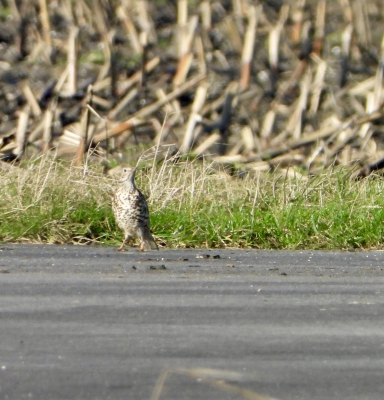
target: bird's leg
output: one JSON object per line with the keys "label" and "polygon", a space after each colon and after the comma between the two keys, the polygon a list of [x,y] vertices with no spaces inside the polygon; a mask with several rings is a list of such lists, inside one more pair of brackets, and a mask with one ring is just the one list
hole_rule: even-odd
{"label": "bird's leg", "polygon": [[127,242],[128,241],[130,237],[129,236],[125,236],[123,241],[121,245],[117,250],[118,251],[124,251],[124,247]]}
{"label": "bird's leg", "polygon": [[139,251],[144,252],[145,252],[146,248],[146,243],[144,237],[145,239],[145,233],[143,229],[141,228],[139,228],[138,232],[138,236],[140,239],[140,244]]}
{"label": "bird's leg", "polygon": [[118,251],[124,251],[124,248],[126,240],[124,239],[121,245],[117,250]]}
{"label": "bird's leg", "polygon": [[139,251],[144,252],[145,250],[145,242],[143,237],[141,237],[141,239]]}

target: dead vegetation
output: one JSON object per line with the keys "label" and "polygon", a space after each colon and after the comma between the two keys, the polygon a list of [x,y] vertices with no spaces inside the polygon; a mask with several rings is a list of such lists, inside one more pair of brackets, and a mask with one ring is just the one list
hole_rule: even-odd
{"label": "dead vegetation", "polygon": [[297,166],[314,174],[332,164],[355,166],[363,174],[382,167],[384,155],[381,142],[383,131],[384,6],[382,0],[294,1],[218,1],[77,0],[33,0],[29,1],[1,0],[1,4],[0,157],[5,162],[49,152],[59,156],[75,157],[81,164],[84,154],[90,149],[103,158],[124,154],[126,149],[141,143],[152,145],[174,144],[178,153],[204,155],[219,163],[240,165],[249,170],[263,171],[280,167]]}

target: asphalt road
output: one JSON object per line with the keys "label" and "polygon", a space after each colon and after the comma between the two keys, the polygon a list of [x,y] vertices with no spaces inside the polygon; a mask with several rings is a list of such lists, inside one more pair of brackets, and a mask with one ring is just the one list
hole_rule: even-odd
{"label": "asphalt road", "polygon": [[0,248],[0,400],[37,399],[41,400],[130,399],[214,400],[219,399],[384,399],[384,252],[309,252],[171,250],[143,253],[119,253],[107,247],[14,245],[2,244]]}

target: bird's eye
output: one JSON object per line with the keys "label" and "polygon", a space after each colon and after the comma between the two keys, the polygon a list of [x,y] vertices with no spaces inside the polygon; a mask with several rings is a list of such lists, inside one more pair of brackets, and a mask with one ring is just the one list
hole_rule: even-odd
{"label": "bird's eye", "polygon": [[127,169],[125,168],[123,168],[123,172],[126,173],[127,171]]}

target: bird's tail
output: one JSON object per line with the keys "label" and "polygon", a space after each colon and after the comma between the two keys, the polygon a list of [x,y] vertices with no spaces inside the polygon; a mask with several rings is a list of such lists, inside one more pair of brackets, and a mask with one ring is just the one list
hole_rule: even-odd
{"label": "bird's tail", "polygon": [[150,232],[144,236],[143,240],[146,246],[152,250],[159,250],[158,246],[155,241],[155,240]]}

